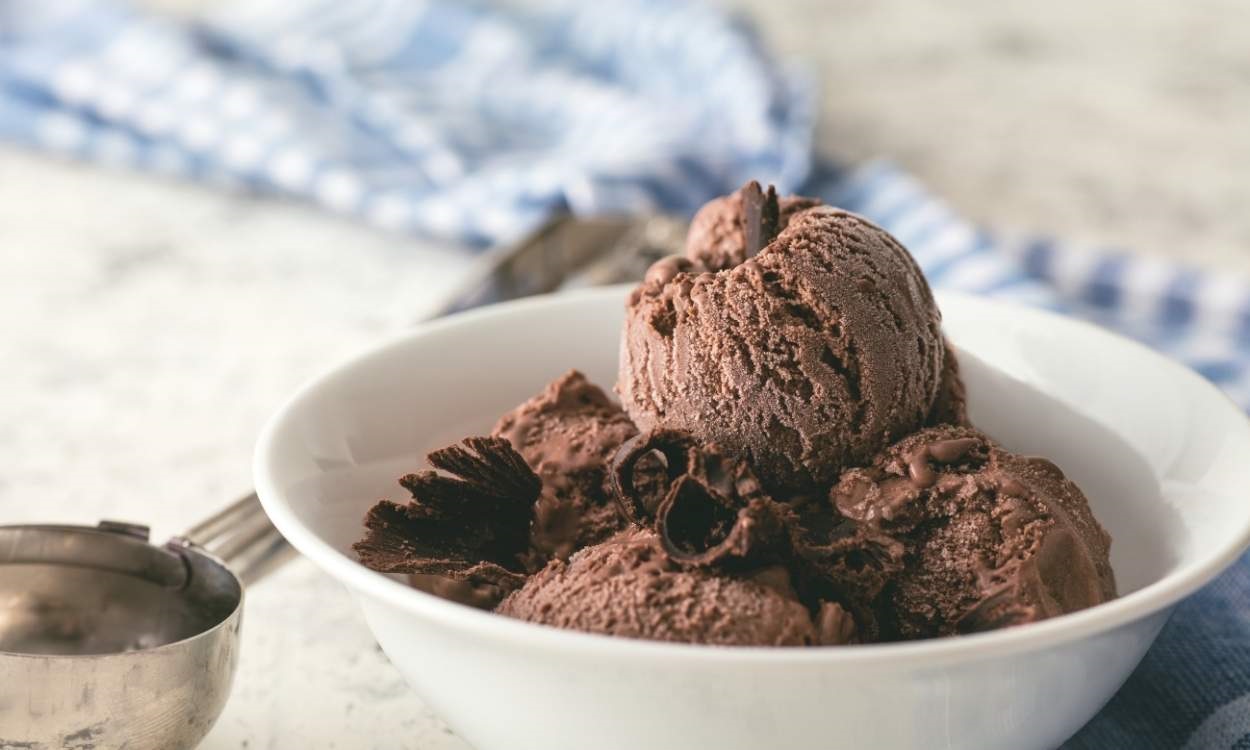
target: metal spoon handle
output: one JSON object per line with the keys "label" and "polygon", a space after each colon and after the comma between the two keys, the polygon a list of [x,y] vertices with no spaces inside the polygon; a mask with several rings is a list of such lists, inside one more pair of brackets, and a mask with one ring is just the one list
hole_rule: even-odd
{"label": "metal spoon handle", "polygon": [[181,539],[222,560],[245,585],[250,585],[275,569],[292,556],[294,551],[268,519],[255,493],[251,493],[197,524],[182,535]]}

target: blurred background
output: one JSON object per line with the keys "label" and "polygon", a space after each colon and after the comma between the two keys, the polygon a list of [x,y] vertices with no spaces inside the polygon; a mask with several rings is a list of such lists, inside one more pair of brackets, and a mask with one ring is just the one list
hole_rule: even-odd
{"label": "blurred background", "polygon": [[1236,0],[1141,4],[1126,0],[1038,3],[971,0],[942,4],[898,1],[812,2],[740,2],[733,4],[757,20],[772,48],[806,61],[821,82],[817,144],[849,162],[888,155],[978,223],[1028,229],[1201,263],[1211,268],[1244,273],[1250,270],[1250,225],[1244,211],[1250,196],[1250,54],[1242,34],[1250,9]]}
{"label": "blurred background", "polygon": [[[248,489],[251,445],[263,421],[296,386],[338,359],[436,309],[490,247],[517,241],[555,212],[689,211],[750,176],[839,198],[905,236],[936,283],[1069,309],[1166,345],[1235,394],[1250,394],[1244,377],[1250,236],[1250,11],[1238,0],[1175,3],[862,0],[733,0],[718,6],[623,1],[601,9],[569,3],[268,2],[221,6],[183,0],[140,3],[0,0],[0,353],[6,374],[0,404],[0,522],[92,522],[102,516],[149,522],[167,536]],[[464,747],[414,700],[374,646],[346,595],[301,562],[268,580],[249,601],[246,653],[236,693],[206,747]],[[947,268],[950,257],[980,264],[960,274]]]}

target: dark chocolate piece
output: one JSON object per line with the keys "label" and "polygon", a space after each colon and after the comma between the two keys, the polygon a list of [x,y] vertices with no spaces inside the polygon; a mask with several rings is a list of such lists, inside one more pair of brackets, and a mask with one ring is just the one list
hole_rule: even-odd
{"label": "dark chocolate piece", "polygon": [[412,493],[412,501],[405,505],[383,500],[370,509],[365,519],[366,537],[352,546],[364,565],[380,572],[434,575],[497,587],[503,595],[524,582],[522,556],[528,548],[532,510],[543,483],[505,439],[474,436],[457,445],[432,452],[427,458],[435,469],[407,475],[398,482]]}
{"label": "dark chocolate piece", "polygon": [[766,193],[762,191],[759,182],[751,181],[743,189],[743,227],[745,254],[747,258],[755,256],[775,238],[779,230],[780,222],[780,209],[775,187],[770,185]]}

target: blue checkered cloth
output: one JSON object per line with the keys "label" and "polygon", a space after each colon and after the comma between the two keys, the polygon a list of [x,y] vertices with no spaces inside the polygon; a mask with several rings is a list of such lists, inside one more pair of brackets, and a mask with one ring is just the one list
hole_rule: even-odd
{"label": "blue checkered cloth", "polygon": [[709,195],[754,178],[796,189],[808,173],[812,116],[808,84],[766,61],[752,39],[711,9],[659,0],[598,3],[563,0],[518,10],[453,0],[277,0],[231,4],[228,10],[193,24],[173,22],[112,2],[0,0],[0,137],[78,157],[305,198],[380,226],[482,245],[516,238],[555,211],[623,212],[654,208],[691,212]]}
{"label": "blue checkered cloth", "polygon": [[[306,199],[377,225],[481,246],[517,238],[555,212],[687,211],[751,178],[820,196],[881,223],[911,249],[934,285],[1056,309],[1117,329],[1184,361],[1250,408],[1250,283],[1157,261],[1043,238],[1001,236],[969,224],[897,167],[882,161],[847,170],[811,162],[812,90],[802,76],[769,60],[748,31],[707,7],[657,0],[622,0],[606,4],[562,0],[532,7],[495,6],[461,0],[268,0],[190,23],[155,17],[106,0],[0,0],[0,138],[73,157]],[[1107,708],[1067,745],[1071,748],[1250,748],[1250,558],[1181,605],[1142,664]]]}

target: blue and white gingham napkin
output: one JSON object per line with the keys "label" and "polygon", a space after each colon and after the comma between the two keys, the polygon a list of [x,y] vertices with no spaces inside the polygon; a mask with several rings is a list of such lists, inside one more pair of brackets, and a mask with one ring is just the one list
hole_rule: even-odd
{"label": "blue and white gingham napkin", "polygon": [[[972,226],[896,167],[881,161],[846,170],[811,165],[812,102],[803,78],[770,62],[747,32],[705,6],[655,0],[625,0],[604,4],[570,0],[518,7],[453,0],[266,0],[194,24],[164,19],[106,0],[0,0],[0,138],[80,158],[302,198],[384,227],[483,245],[516,238],[558,209],[583,213],[663,210],[685,212],[751,178],[774,183],[783,192],[801,190],[866,215],[895,234],[915,254],[934,285],[1058,309],[1125,332],[1192,366],[1250,409],[1250,283],[1139,257],[1040,238],[1006,238]],[[1102,713],[1068,744],[1069,748],[1250,748],[1250,558],[1180,606],[1138,670]]]}
{"label": "blue and white gingham napkin", "polygon": [[479,245],[516,238],[558,208],[584,213],[661,208],[690,212],[711,195],[756,177],[793,190],[804,180],[808,168],[812,112],[805,84],[766,61],[752,39],[707,7],[656,0],[598,3],[563,0],[515,8],[452,0],[272,0],[241,2],[194,26],[173,22],[112,2],[69,0],[0,0],[0,137],[99,161],[299,196],[386,228],[419,232]]}

